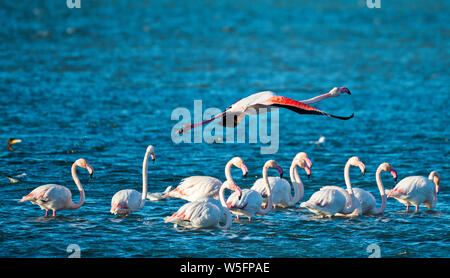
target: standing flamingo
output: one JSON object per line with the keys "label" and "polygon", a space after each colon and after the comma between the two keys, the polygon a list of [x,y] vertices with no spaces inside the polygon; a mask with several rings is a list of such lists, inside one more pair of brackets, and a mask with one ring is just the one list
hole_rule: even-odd
{"label": "standing flamingo", "polygon": [[423,203],[426,207],[430,209],[435,207],[437,202],[437,195],[439,192],[440,175],[435,171],[432,171],[427,178],[423,176],[410,176],[403,179],[391,190],[387,190],[388,196],[394,198],[406,206],[406,210],[409,211],[409,207],[412,203],[416,207],[415,212],[418,212],[419,208],[419,205]]}
{"label": "standing flamingo", "polygon": [[[287,207],[294,206],[303,198],[304,190],[303,184],[300,178],[297,170],[297,166],[304,169],[309,178],[311,174],[311,168],[312,164],[306,153],[301,152],[296,155],[292,161],[290,168],[290,177],[292,185],[294,189],[294,196],[291,195],[291,187],[288,181],[279,177],[268,177],[270,187],[271,187],[272,198],[272,202],[274,209],[277,206],[283,207]],[[266,197],[267,193],[265,189],[265,182],[263,178],[261,178],[256,181],[251,189],[259,192],[261,196]]]}
{"label": "standing flamingo", "polygon": [[381,179],[381,171],[389,172],[393,177],[395,182],[397,179],[397,173],[395,169],[388,163],[381,163],[377,169],[376,174],[376,182],[380,193],[381,199],[381,205],[380,209],[376,208],[376,201],[374,196],[369,192],[365,190],[358,188],[352,188],[356,198],[360,203],[362,211],[362,214],[367,215],[367,214],[374,215],[383,213],[385,209],[386,205],[386,196],[384,187],[383,183]]}
{"label": "standing flamingo", "polygon": [[277,169],[277,170],[282,178],[283,171],[281,167],[273,160],[269,160],[264,164],[263,171],[263,178],[265,182],[265,187],[267,194],[267,199],[268,199],[266,207],[263,209],[261,206],[263,202],[263,198],[260,193],[254,190],[250,189],[245,189],[240,192],[235,192],[230,195],[227,201],[227,205],[230,209],[233,214],[237,215],[238,219],[240,215],[244,215],[248,217],[249,221],[251,221],[251,217],[257,213],[261,215],[264,215],[271,211],[272,205],[271,189],[269,184],[269,180],[267,174],[269,168]]}
{"label": "standing flamingo", "polygon": [[350,166],[354,166],[359,167],[364,176],[365,170],[365,165],[360,161],[358,157],[353,156],[346,163],[344,171],[344,177],[347,189],[347,190],[337,186],[327,186],[323,187],[312,195],[308,201],[301,203],[300,207],[305,208],[318,215],[331,217],[336,215],[345,216],[356,216],[361,214],[361,207],[354,195],[350,180],[349,173]]}
{"label": "standing flamingo", "polygon": [[[335,87],[328,93],[303,101],[298,101],[282,96],[278,96],[270,91],[265,91],[253,94],[238,101],[221,113],[208,120],[198,123],[190,124],[186,124],[183,128],[178,130],[177,133],[182,133],[197,127],[208,123],[218,118],[222,118],[221,125],[227,127],[236,127],[241,122],[245,115],[250,114],[256,114],[268,112],[268,108],[286,108],[300,114],[308,114],[323,115],[339,119],[346,120],[351,118],[355,115],[353,114],[347,117],[335,116],[308,105],[313,103],[318,102],[326,98],[332,97],[336,97],[343,93],[351,94],[348,88],[344,87]],[[259,110],[262,108],[266,108],[263,110]],[[226,120],[230,118],[233,120]]]}
{"label": "standing flamingo", "polygon": [[83,204],[85,199],[85,193],[83,188],[77,176],[76,167],[79,167],[87,169],[91,177],[92,177],[94,170],[85,159],[81,158],[74,162],[71,168],[71,173],[74,181],[77,187],[80,192],[80,199],[78,203],[73,203],[71,191],[67,187],[55,184],[48,184],[40,186],[36,188],[29,194],[23,197],[19,202],[29,201],[34,204],[38,205],[42,209],[46,211],[45,216],[48,216],[48,210],[53,210],[53,216],[56,216],[56,211],[68,209],[76,209],[80,208]]}
{"label": "standing flamingo", "polygon": [[[204,198],[209,197],[217,199],[219,198],[219,190],[222,184],[222,182],[216,178],[208,176],[192,176],[182,180],[180,184],[174,189],[170,191],[162,197],[172,197],[184,199],[188,201],[195,201]],[[231,173],[231,167],[234,166],[241,169],[244,177],[245,177],[248,172],[248,170],[242,159],[239,157],[234,157],[226,164],[225,169],[225,174],[226,180],[234,182]]]}
{"label": "standing flamingo", "polygon": [[143,162],[142,171],[143,185],[142,194],[137,191],[133,189],[126,189],[118,191],[113,197],[111,201],[111,207],[110,212],[113,214],[117,214],[121,215],[125,214],[127,216],[132,212],[141,209],[144,205],[146,200],[147,194],[147,172],[148,158],[149,154],[152,158],[152,161],[155,161],[154,147],[151,145],[149,145],[146,150]]}
{"label": "standing flamingo", "polygon": [[169,222],[181,225],[190,228],[205,228],[216,227],[222,229],[228,229],[231,225],[232,221],[231,214],[226,204],[224,193],[225,189],[229,189],[235,191],[240,192],[240,188],[232,181],[226,180],[220,187],[219,194],[220,204],[215,198],[205,198],[195,201],[187,203],[178,209],[178,211],[171,216],[165,219],[165,223]]}

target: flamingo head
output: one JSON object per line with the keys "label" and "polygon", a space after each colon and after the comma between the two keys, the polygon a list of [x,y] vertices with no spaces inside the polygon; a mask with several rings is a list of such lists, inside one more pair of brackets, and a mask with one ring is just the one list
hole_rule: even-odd
{"label": "flamingo head", "polygon": [[230,190],[237,192],[237,193],[239,197],[239,199],[242,193],[242,191],[239,186],[238,186],[232,181],[226,180],[223,184],[224,187]]}
{"label": "flamingo head", "polygon": [[153,162],[155,162],[155,158],[154,147],[151,145],[150,144],[147,148],[146,153],[150,155]]}
{"label": "flamingo head", "polygon": [[231,161],[234,166],[241,169],[244,177],[246,177],[248,170],[242,159],[243,158],[238,157],[234,157]]}
{"label": "flamingo head", "polygon": [[283,174],[283,169],[279,166],[275,160],[269,160],[265,163],[264,168],[269,168],[276,169],[280,175],[280,178],[282,178]]}
{"label": "flamingo head", "polygon": [[429,179],[432,179],[436,186],[436,193],[439,193],[440,185],[440,175],[436,172],[438,171],[432,171],[429,176]]}
{"label": "flamingo head", "polygon": [[351,95],[351,93],[349,89],[345,87],[334,87],[329,93],[331,97],[337,97],[344,93],[350,95]]}
{"label": "flamingo head", "polygon": [[352,156],[348,161],[352,166],[359,167],[361,171],[363,176],[365,175],[366,169],[365,164],[361,161],[360,160],[357,156]]}
{"label": "flamingo head", "polygon": [[77,166],[82,168],[87,169],[90,175],[90,177],[92,177],[94,172],[94,170],[90,164],[83,158],[79,158],[81,159],[76,160],[76,162],[75,162]]}
{"label": "flamingo head", "polygon": [[312,163],[305,152],[300,152],[295,156],[294,161],[296,164],[298,166],[304,169],[307,174],[308,178],[310,178],[311,172]]}
{"label": "flamingo head", "polygon": [[397,171],[388,163],[382,163],[380,166],[382,171],[384,171],[389,172],[393,177],[395,182],[396,180],[397,182]]}

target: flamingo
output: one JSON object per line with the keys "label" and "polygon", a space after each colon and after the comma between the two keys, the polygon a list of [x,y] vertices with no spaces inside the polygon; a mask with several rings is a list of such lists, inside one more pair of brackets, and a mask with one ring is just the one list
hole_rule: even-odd
{"label": "flamingo", "polygon": [[275,160],[269,160],[264,164],[263,171],[263,178],[265,182],[265,187],[267,194],[267,199],[268,199],[266,207],[262,209],[263,198],[260,193],[254,190],[250,189],[245,189],[240,192],[233,192],[227,200],[227,205],[231,212],[236,215],[239,220],[239,215],[245,215],[251,222],[251,217],[257,213],[261,215],[267,214],[272,208],[272,204],[271,189],[269,184],[269,180],[267,174],[269,168],[277,169],[277,170],[282,178],[283,171],[281,167],[277,164]]}
{"label": "flamingo", "polygon": [[[304,169],[309,178],[311,174],[311,168],[312,164],[306,153],[301,152],[296,155],[292,161],[290,168],[290,177],[292,185],[294,189],[294,196],[291,195],[291,187],[288,181],[279,177],[268,177],[270,188],[271,186],[272,198],[272,202],[274,209],[276,206],[283,207],[288,207],[293,206],[299,202],[303,198],[304,190],[303,184],[300,178],[297,170],[297,166]],[[267,193],[265,189],[265,183],[263,178],[261,178],[256,181],[251,189],[256,191],[260,193],[263,197],[267,197]]]}
{"label": "flamingo", "polygon": [[77,176],[76,167],[86,168],[92,178],[94,170],[85,159],[81,158],[74,162],[71,168],[71,173],[74,181],[77,186],[80,193],[80,199],[78,203],[73,203],[71,191],[67,187],[55,184],[48,184],[40,186],[36,188],[29,194],[23,197],[19,202],[29,201],[34,204],[38,205],[41,209],[46,211],[45,216],[48,217],[48,210],[53,210],[53,216],[56,216],[56,211],[68,209],[77,209],[81,207],[84,203],[85,197],[85,193],[83,188]]}
{"label": "flamingo", "polygon": [[8,151],[13,151],[13,148],[11,147],[14,143],[15,144],[22,142],[22,140],[21,139],[9,138],[7,142],[7,145]]}
{"label": "flamingo", "polygon": [[[218,200],[219,196],[218,194],[222,182],[216,178],[208,176],[192,176],[182,180],[180,184],[174,189],[170,191],[163,196],[164,198],[168,197],[172,197],[179,198],[189,201],[195,201],[199,199],[207,197],[211,197]],[[226,164],[225,168],[225,172],[226,180],[233,181],[231,174],[231,165],[241,169],[244,177],[248,174],[248,170],[242,159],[239,157],[234,157]]]}
{"label": "flamingo", "polygon": [[234,191],[240,192],[240,189],[233,181],[227,180],[220,185],[219,194],[220,203],[218,200],[209,197],[200,199],[199,200],[187,203],[180,207],[177,212],[165,219],[165,223],[171,222],[172,223],[181,225],[190,228],[210,228],[215,227],[221,229],[227,229],[231,226],[232,220],[230,212],[225,201],[224,192],[226,188]]}
{"label": "flamingo", "polygon": [[383,183],[381,179],[381,171],[389,172],[393,177],[395,182],[397,179],[397,173],[395,169],[388,163],[381,163],[377,169],[376,174],[376,180],[378,188],[380,193],[381,199],[381,206],[378,210],[376,207],[376,201],[374,196],[369,192],[365,190],[358,188],[352,188],[356,198],[360,203],[362,211],[362,214],[367,215],[365,214],[373,215],[380,214],[384,212],[386,205],[386,196],[384,187]]}
{"label": "flamingo", "polygon": [[[323,115],[343,120],[347,120],[353,117],[355,115],[353,114],[347,117],[336,116],[322,111],[309,105],[330,97],[336,97],[342,94],[342,93],[351,94],[348,88],[344,87],[335,87],[327,93],[326,93],[304,101],[297,101],[283,96],[279,96],[270,91],[265,91],[253,94],[240,100],[232,105],[223,112],[208,120],[199,123],[187,124],[181,129],[177,131],[178,134],[183,133],[189,130],[208,123],[218,118],[222,118],[221,125],[227,127],[236,127],[241,122],[245,115],[250,114],[257,114],[266,112],[268,108],[286,108],[300,114],[308,114]],[[262,108],[267,108],[264,110],[259,110]],[[228,118],[233,118],[230,122]]]}
{"label": "flamingo", "polygon": [[143,185],[142,194],[137,191],[133,189],[126,189],[118,191],[112,198],[111,203],[111,207],[110,212],[115,215],[117,214],[121,215],[125,214],[127,216],[132,212],[141,209],[144,205],[146,200],[147,194],[147,174],[148,156],[150,155],[154,163],[155,159],[154,148],[151,144],[146,148],[146,152],[143,160],[142,173]]}
{"label": "flamingo", "polygon": [[305,208],[318,215],[331,217],[332,216],[357,216],[361,214],[361,207],[359,203],[356,199],[350,182],[349,172],[350,166],[354,166],[359,167],[363,175],[365,174],[365,167],[364,163],[360,161],[358,157],[353,156],[346,163],[344,171],[344,176],[347,190],[337,186],[325,186],[313,194],[308,201],[301,203],[300,207]]}
{"label": "flamingo", "polygon": [[391,190],[387,190],[388,196],[387,194],[388,199],[390,197],[394,198],[406,206],[406,210],[409,211],[409,207],[412,203],[416,207],[415,212],[418,212],[419,208],[419,205],[423,203],[428,209],[435,208],[437,201],[437,195],[439,192],[440,175],[436,171],[432,171],[427,178],[423,176],[410,176],[403,179]]}

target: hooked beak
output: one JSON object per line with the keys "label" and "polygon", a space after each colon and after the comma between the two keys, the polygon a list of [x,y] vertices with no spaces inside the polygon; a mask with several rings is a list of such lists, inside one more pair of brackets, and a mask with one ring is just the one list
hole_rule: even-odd
{"label": "hooked beak", "polygon": [[248,170],[245,164],[242,163],[241,167],[240,167],[242,171],[243,175],[244,179],[248,173]]}
{"label": "hooked beak", "polygon": [[304,167],[306,173],[308,177],[309,180],[311,175],[311,170],[309,166],[305,166],[307,167]]}
{"label": "hooked beak", "polygon": [[155,154],[153,153],[150,154],[153,164],[155,161]]}
{"label": "hooked beak", "polygon": [[362,173],[362,176],[364,176],[366,171],[366,169],[365,165],[361,162],[360,163],[359,161],[358,166],[360,169]]}
{"label": "hooked beak", "polygon": [[91,167],[93,166],[87,165],[86,169],[88,170],[90,177],[91,179],[94,173],[94,169]]}
{"label": "hooked beak", "polygon": [[308,157],[305,157],[305,159],[306,163],[310,170],[311,167],[312,169],[312,163]]}
{"label": "hooked beak", "polygon": [[390,172],[393,177],[395,182],[397,181],[397,176],[398,178],[396,170],[392,168],[391,168]]}
{"label": "hooked beak", "polygon": [[284,177],[283,176],[283,170],[278,164],[276,168],[276,169],[279,173],[280,174],[280,178]]}

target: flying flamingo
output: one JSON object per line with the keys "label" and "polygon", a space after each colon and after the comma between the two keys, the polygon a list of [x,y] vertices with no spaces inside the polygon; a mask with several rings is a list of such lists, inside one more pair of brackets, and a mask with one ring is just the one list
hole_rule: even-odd
{"label": "flying flamingo", "polygon": [[205,198],[185,204],[181,207],[172,216],[165,218],[165,223],[171,222],[172,223],[181,225],[190,228],[209,228],[214,227],[222,229],[228,229],[231,225],[232,221],[231,214],[226,204],[224,193],[225,189],[229,189],[235,191],[240,192],[240,189],[234,182],[227,180],[220,186],[219,195],[220,202],[213,198]]}
{"label": "flying flamingo", "polygon": [[360,161],[358,157],[353,156],[346,163],[344,171],[344,176],[347,190],[337,186],[327,186],[323,187],[312,195],[308,201],[301,203],[300,207],[305,208],[318,215],[331,217],[336,215],[345,216],[356,216],[361,214],[361,207],[359,203],[356,199],[350,182],[349,172],[350,166],[354,166],[359,167],[364,176],[365,170],[365,165]]}
{"label": "flying flamingo", "polygon": [[427,178],[423,176],[410,176],[403,179],[391,190],[387,190],[387,198],[391,197],[396,199],[402,204],[406,205],[406,210],[409,211],[409,207],[412,203],[416,207],[415,212],[418,212],[419,208],[419,205],[423,203],[426,207],[430,209],[435,207],[437,202],[437,195],[439,192],[440,175],[435,171],[432,171]]}
{"label": "flying flamingo", "polygon": [[263,198],[260,193],[254,190],[250,189],[245,189],[240,192],[233,192],[227,200],[227,205],[231,212],[236,215],[238,219],[241,214],[248,217],[249,221],[251,221],[251,217],[257,213],[261,215],[264,215],[271,211],[272,207],[271,189],[269,184],[269,180],[267,174],[269,168],[277,169],[277,170],[282,178],[283,171],[281,167],[273,160],[269,160],[264,164],[263,171],[263,178],[265,182],[265,187],[267,194],[267,199],[268,199],[266,207],[262,209]]}
{"label": "flying flamingo", "polygon": [[80,199],[78,203],[73,203],[71,191],[67,187],[55,184],[48,184],[40,186],[36,188],[28,195],[23,197],[19,202],[29,201],[34,204],[38,205],[42,209],[46,211],[45,216],[48,216],[48,210],[53,210],[53,216],[56,216],[56,211],[68,209],[76,209],[80,208],[83,204],[85,199],[85,193],[83,188],[77,176],[76,167],[79,167],[87,169],[91,177],[92,177],[94,170],[85,159],[81,158],[74,162],[71,168],[71,173],[74,181],[78,188],[80,192]]}
{"label": "flying flamingo", "polygon": [[[169,192],[163,196],[164,198],[168,197],[172,197],[184,199],[188,201],[195,201],[204,198],[209,197],[217,199],[219,198],[219,190],[222,184],[222,182],[216,178],[208,176],[192,176],[182,180],[180,184],[174,189]],[[234,183],[231,173],[231,167],[234,166],[241,169],[244,177],[245,177],[248,172],[247,168],[243,161],[240,157],[234,157],[226,164],[225,169],[225,174],[226,180],[232,181]]]}
{"label": "flying flamingo", "polygon": [[149,145],[146,150],[143,162],[142,171],[143,185],[142,194],[137,191],[133,189],[126,189],[118,191],[112,198],[111,203],[111,207],[110,212],[113,214],[117,214],[121,215],[125,214],[127,216],[132,212],[141,209],[144,205],[146,200],[147,194],[147,174],[148,156],[150,155],[154,163],[155,160],[154,147],[151,145]]}
{"label": "flying flamingo", "polygon": [[353,192],[360,203],[362,211],[362,214],[367,215],[367,214],[374,215],[383,213],[385,209],[386,205],[386,196],[384,187],[383,183],[381,179],[381,171],[389,172],[393,177],[396,182],[397,178],[397,173],[395,169],[388,163],[381,163],[377,169],[376,174],[376,180],[378,188],[380,193],[381,199],[381,206],[378,210],[376,207],[376,201],[374,196],[369,192],[365,190],[358,188],[353,188]]}
{"label": "flying flamingo", "polygon": [[[294,196],[291,195],[291,187],[288,181],[279,177],[268,177],[270,187],[271,187],[272,198],[272,202],[274,209],[277,206],[284,207],[288,207],[293,206],[299,202],[303,198],[304,190],[303,184],[298,174],[297,167],[303,168],[308,176],[309,179],[311,172],[311,168],[312,164],[306,153],[301,152],[296,155],[292,161],[290,168],[290,177],[292,185],[294,189]],[[256,181],[251,189],[256,191],[260,193],[263,197],[267,197],[267,193],[265,189],[265,183],[263,178],[261,178]]]}
{"label": "flying flamingo", "polygon": [[[238,101],[221,113],[208,120],[198,123],[190,124],[186,124],[183,128],[178,130],[177,133],[182,133],[197,127],[208,123],[218,118],[222,118],[221,125],[227,127],[236,127],[241,122],[245,115],[250,114],[257,114],[267,112],[268,108],[286,108],[300,114],[308,114],[323,115],[339,119],[346,120],[351,118],[355,115],[353,114],[347,117],[336,116],[322,111],[309,105],[330,97],[336,97],[342,94],[342,93],[351,94],[348,88],[344,87],[335,87],[329,92],[304,101],[297,101],[283,96],[279,96],[270,91],[265,91],[253,94]],[[259,110],[262,108],[266,108],[263,110]]]}
{"label": "flying flamingo", "polygon": [[13,151],[13,148],[11,146],[14,144],[21,143],[22,141],[21,139],[9,138],[7,142],[7,145],[8,151]]}

